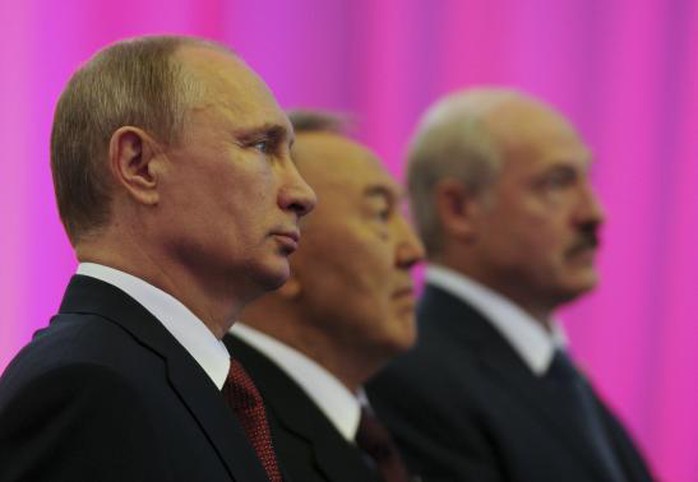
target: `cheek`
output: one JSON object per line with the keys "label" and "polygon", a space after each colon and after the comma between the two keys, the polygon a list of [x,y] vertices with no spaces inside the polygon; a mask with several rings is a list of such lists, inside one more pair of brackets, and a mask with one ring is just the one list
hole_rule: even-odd
{"label": "cheek", "polygon": [[328,258],[328,262],[333,264],[335,269],[354,279],[358,283],[371,285],[384,284],[393,264],[393,257],[390,252],[389,242],[381,237],[376,231],[359,223],[351,225],[347,224],[343,229],[333,230],[332,239],[327,238],[323,244],[335,246],[333,256]]}
{"label": "cheek", "polygon": [[560,245],[564,242],[563,232],[556,217],[547,211],[539,209],[523,210],[519,215],[512,218],[508,224],[510,231],[510,241],[513,243],[520,243],[524,249],[536,252],[547,252],[556,251]]}
{"label": "cheek", "polygon": [[382,296],[387,292],[394,288],[395,264],[394,258],[394,254],[391,250],[387,241],[371,237],[371,239],[361,245],[360,250],[357,246],[357,253],[354,270],[357,274],[356,276],[364,280],[364,284],[371,290]]}

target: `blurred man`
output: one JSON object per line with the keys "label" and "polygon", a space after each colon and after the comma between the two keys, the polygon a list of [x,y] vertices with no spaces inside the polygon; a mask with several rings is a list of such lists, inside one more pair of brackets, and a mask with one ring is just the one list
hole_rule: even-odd
{"label": "blurred man", "polygon": [[294,481],[393,482],[409,480],[391,439],[363,402],[361,385],[391,358],[412,346],[415,340],[413,287],[409,269],[424,256],[421,245],[400,211],[402,192],[371,151],[341,134],[339,119],[318,113],[297,113],[291,117],[297,137],[292,154],[300,172],[318,194],[318,208],[302,223],[303,245],[291,259],[292,276],[280,289],[263,297],[244,310],[241,319],[224,341],[254,378],[268,405],[275,445],[281,461]]}
{"label": "blurred man", "polygon": [[281,481],[280,469],[274,454],[264,413],[240,409],[241,391],[253,390],[243,372],[235,369],[221,340],[245,303],[281,285],[289,277],[289,256],[298,246],[298,219],[312,209],[316,198],[291,161],[292,127],[264,83],[236,56],[221,46],[190,38],[153,37],[121,42],[101,51],[73,76],[57,104],[52,136],[51,161],[60,215],[81,265],[69,285],[58,314],[13,361],[0,380],[0,480],[101,481]]}
{"label": "blurred man", "polygon": [[398,360],[376,379],[368,391],[377,411],[395,433],[412,468],[426,480],[521,481],[624,481],[649,480],[648,470],[620,423],[605,407],[567,356],[564,335],[552,317],[554,309],[592,289],[598,283],[594,262],[603,212],[588,180],[591,154],[571,124],[548,105],[518,92],[496,89],[480,89],[448,95],[425,114],[410,148],[408,172],[411,207],[427,251],[426,288],[418,308],[419,341],[415,350]]}

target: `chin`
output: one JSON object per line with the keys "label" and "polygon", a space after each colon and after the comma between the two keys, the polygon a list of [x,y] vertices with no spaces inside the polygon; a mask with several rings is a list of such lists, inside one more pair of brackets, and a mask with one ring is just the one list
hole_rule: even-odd
{"label": "chin", "polygon": [[374,343],[371,351],[373,359],[380,360],[380,368],[411,349],[415,344],[416,340],[416,336],[407,336],[397,337],[394,333],[393,336],[384,340],[382,343]]}
{"label": "chin", "polygon": [[267,291],[273,291],[283,286],[285,282],[289,279],[290,273],[288,270],[284,274],[275,276],[271,276],[266,279],[264,284],[264,288]]}
{"label": "chin", "polygon": [[395,320],[395,323],[403,328],[392,336],[390,347],[391,351],[394,355],[398,355],[407,351],[415,345],[417,341],[417,332],[415,324],[414,317],[410,316],[408,320],[404,319]]}
{"label": "chin", "polygon": [[580,277],[579,284],[579,288],[580,294],[585,293],[594,289],[597,285],[599,281],[599,277],[595,270],[591,269]]}
{"label": "chin", "polygon": [[595,276],[591,279],[577,280],[577,282],[569,284],[565,287],[561,287],[560,292],[560,302],[569,302],[574,300],[581,296],[590,292],[597,286],[597,280]]}
{"label": "chin", "polygon": [[284,262],[283,266],[279,265],[271,267],[269,266],[256,269],[250,270],[248,277],[252,281],[254,285],[258,287],[260,291],[260,295],[269,291],[273,291],[281,287],[290,277],[290,268],[288,262]]}

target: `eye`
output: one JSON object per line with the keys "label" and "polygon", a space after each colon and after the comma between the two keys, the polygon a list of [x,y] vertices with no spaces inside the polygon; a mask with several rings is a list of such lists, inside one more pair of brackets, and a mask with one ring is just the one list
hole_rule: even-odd
{"label": "eye", "polygon": [[541,187],[546,190],[554,190],[563,189],[572,185],[573,185],[577,178],[575,171],[567,169],[563,169],[561,170],[556,170],[550,173],[542,179]]}
{"label": "eye", "polygon": [[384,207],[378,208],[374,211],[374,215],[377,221],[382,222],[382,223],[387,222],[391,219],[392,215],[392,209],[389,205]]}
{"label": "eye", "polygon": [[261,139],[254,142],[250,144],[250,147],[264,154],[268,154],[272,152],[273,148],[272,142],[268,139]]}
{"label": "eye", "polygon": [[397,201],[397,196],[388,188],[379,185],[379,187],[370,189],[367,196],[366,203],[366,219],[382,230],[383,230],[391,223],[394,218],[395,214],[399,208]]}

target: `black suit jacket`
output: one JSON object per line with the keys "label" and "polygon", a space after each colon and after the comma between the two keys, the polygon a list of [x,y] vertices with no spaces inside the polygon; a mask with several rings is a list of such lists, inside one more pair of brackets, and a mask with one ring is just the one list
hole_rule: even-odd
{"label": "black suit jacket", "polygon": [[298,384],[294,381],[274,362],[236,336],[228,335],[223,339],[232,355],[239,360],[254,380],[264,399],[269,417],[275,450],[285,471],[292,480],[300,482],[379,482],[377,476],[364,460],[361,452],[355,445],[348,443]]}
{"label": "black suit jacket", "polygon": [[37,333],[31,343],[24,348],[8,367],[0,380],[0,477],[1,481],[186,481],[267,481],[263,469],[237,421],[217,388],[191,356],[151,314],[125,293],[109,284],[79,274],[71,280],[58,314],[52,320],[49,327]]}
{"label": "black suit jacket", "polygon": [[[395,435],[412,470],[426,481],[458,481],[593,482],[605,480],[582,438],[569,422],[569,417],[540,378],[535,376],[509,344],[482,315],[460,300],[440,289],[427,285],[418,309],[419,339],[416,348],[390,365],[369,384],[368,393],[374,408]],[[629,482],[652,480],[648,469],[621,424],[596,397],[611,443]]]}

